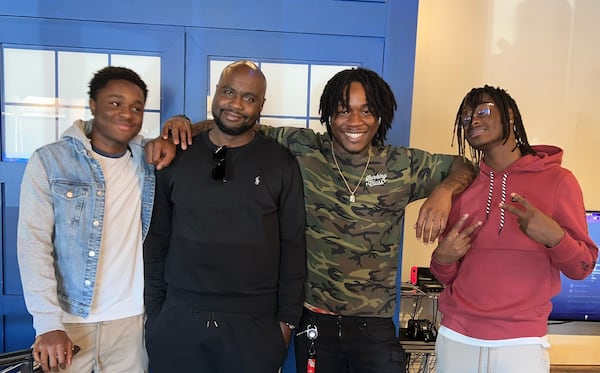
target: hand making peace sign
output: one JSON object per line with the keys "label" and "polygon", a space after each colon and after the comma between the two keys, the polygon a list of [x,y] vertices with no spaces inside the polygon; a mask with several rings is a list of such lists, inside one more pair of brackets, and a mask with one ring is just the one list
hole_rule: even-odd
{"label": "hand making peace sign", "polygon": [[550,248],[557,244],[561,241],[565,234],[564,230],[556,221],[539,210],[531,204],[522,196],[516,193],[511,193],[511,201],[519,204],[511,205],[504,203],[500,203],[499,207],[503,208],[507,211],[515,215],[519,224],[520,230],[532,239]]}

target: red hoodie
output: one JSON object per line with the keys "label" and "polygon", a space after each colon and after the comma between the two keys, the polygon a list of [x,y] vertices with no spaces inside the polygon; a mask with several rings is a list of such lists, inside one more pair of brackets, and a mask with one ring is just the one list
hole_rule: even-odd
{"label": "red hoodie", "polygon": [[[560,272],[573,279],[583,279],[593,271],[598,254],[598,249],[588,234],[582,192],[576,179],[570,171],[561,167],[563,151],[555,146],[533,146],[538,155],[524,155],[502,172],[493,171],[482,160],[479,175],[467,190],[455,198],[448,223],[449,228],[465,213],[470,215],[464,227],[479,220],[484,223],[476,233],[470,249],[459,262],[451,264],[441,264],[432,259],[430,265],[432,273],[447,287],[439,297],[439,309],[443,314],[442,325],[469,337],[492,340],[526,337],[540,337],[547,334],[547,318],[551,310],[551,298],[560,291]],[[512,191],[522,195],[533,205],[559,223],[566,233],[563,238],[554,248],[548,248],[525,235],[519,228],[516,216],[498,207],[500,202],[509,202]]]}

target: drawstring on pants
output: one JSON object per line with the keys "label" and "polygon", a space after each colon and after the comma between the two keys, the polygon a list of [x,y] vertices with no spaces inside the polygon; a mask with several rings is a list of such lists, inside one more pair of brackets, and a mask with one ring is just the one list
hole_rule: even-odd
{"label": "drawstring on pants", "polygon": [[207,317],[206,328],[210,328],[212,322],[215,328],[217,328],[219,327],[217,322],[216,319],[215,313],[213,311],[209,311]]}

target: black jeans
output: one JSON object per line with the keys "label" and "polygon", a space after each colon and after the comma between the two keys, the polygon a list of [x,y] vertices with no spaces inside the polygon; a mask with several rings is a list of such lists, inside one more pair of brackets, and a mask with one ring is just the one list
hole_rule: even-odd
{"label": "black jeans", "polygon": [[308,352],[311,342],[307,337],[307,326],[316,325],[318,336],[315,341],[316,355],[316,373],[400,373],[405,372],[404,351],[396,335],[396,328],[391,318],[339,316],[318,314],[305,309],[295,338],[295,349],[297,373],[306,373]]}

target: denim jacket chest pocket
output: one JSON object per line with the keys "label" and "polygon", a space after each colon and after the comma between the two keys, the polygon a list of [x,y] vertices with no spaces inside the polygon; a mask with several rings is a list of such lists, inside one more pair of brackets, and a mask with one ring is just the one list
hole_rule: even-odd
{"label": "denim jacket chest pocket", "polygon": [[80,223],[83,217],[86,204],[89,201],[92,185],[88,183],[76,182],[65,180],[56,180],[51,183],[51,189],[53,196],[55,216],[57,226],[67,226]]}

